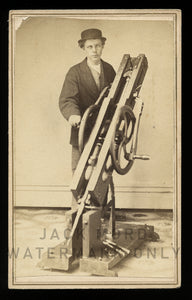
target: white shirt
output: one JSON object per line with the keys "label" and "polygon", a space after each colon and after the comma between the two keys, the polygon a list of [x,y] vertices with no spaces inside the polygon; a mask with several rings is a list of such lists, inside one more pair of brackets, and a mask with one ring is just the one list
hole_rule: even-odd
{"label": "white shirt", "polygon": [[96,65],[97,64],[92,64],[89,59],[87,59],[87,63],[89,67],[94,69],[95,70],[100,74],[101,72],[101,63],[100,63]]}

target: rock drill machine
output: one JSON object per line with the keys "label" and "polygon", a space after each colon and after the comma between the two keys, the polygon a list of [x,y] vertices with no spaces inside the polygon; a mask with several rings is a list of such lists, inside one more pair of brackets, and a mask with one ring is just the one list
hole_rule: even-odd
{"label": "rock drill machine", "polygon": [[[121,175],[127,174],[130,170],[133,164],[136,159],[148,160],[149,156],[137,154],[137,146],[139,126],[144,104],[139,95],[146,73],[148,66],[148,62],[145,55],[141,54],[136,57],[132,57],[128,54],[124,54],[114,80],[112,84],[104,89],[95,103],[86,110],[82,118],[79,130],[79,148],[81,152],[81,156],[71,182],[71,192],[77,203],[77,207],[67,211],[66,216],[69,231],[69,235],[64,241],[54,248],[54,258],[49,259],[45,252],[39,266],[43,268],[54,269],[70,271],[77,263],[81,270],[93,275],[110,276],[117,276],[117,273],[112,268],[123,259],[130,255],[132,249],[137,247],[146,240],[156,240],[159,238],[153,227],[145,224],[136,224],[132,222],[123,224],[118,228],[115,218],[115,193],[112,175],[114,171]],[[123,234],[117,235],[116,232],[117,228]],[[109,219],[105,220],[108,211]],[[111,199],[107,199],[110,193]]]}

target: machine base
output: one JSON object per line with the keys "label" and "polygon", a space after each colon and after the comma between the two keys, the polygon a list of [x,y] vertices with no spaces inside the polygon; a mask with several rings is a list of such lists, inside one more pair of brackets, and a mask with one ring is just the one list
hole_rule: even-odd
{"label": "machine base", "polygon": [[[88,211],[83,214],[77,228],[77,232],[83,232],[82,236],[79,236],[76,232],[67,248],[67,242],[61,243],[54,248],[54,258],[50,259],[46,253],[44,253],[41,261],[37,266],[43,269],[70,271],[75,267],[80,266],[80,271],[88,273],[91,275],[106,276],[108,277],[119,276],[112,268],[125,258],[134,254],[139,247],[146,241],[155,241],[159,239],[158,235],[154,230],[154,226],[149,226],[145,224],[130,222],[116,222],[115,231],[113,237],[108,227],[108,223],[101,222],[101,210],[96,211]],[[76,215],[77,210],[72,210],[66,213],[69,221],[69,225],[72,226]]]}
{"label": "machine base", "polygon": [[105,232],[105,238],[103,241],[103,247],[100,248],[100,253],[97,249],[94,254],[94,250],[92,248],[92,257],[82,257],[80,260],[80,270],[88,273],[92,275],[109,276],[119,276],[116,272],[111,269],[125,258],[129,256],[134,254],[139,247],[146,241],[155,241],[160,238],[157,233],[155,233],[153,226],[149,226],[145,224],[127,223],[119,222],[121,223],[117,223],[116,228],[115,234],[112,238],[107,232],[106,228],[102,231]]}

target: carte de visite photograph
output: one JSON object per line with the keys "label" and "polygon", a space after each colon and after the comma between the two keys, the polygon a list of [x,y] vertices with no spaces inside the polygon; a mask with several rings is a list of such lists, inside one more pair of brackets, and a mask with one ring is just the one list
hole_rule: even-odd
{"label": "carte de visite photograph", "polygon": [[9,15],[9,212],[8,282],[10,289],[104,289],[177,288],[181,286],[181,70],[181,11],[176,9],[102,10],[66,10],[11,10]]}

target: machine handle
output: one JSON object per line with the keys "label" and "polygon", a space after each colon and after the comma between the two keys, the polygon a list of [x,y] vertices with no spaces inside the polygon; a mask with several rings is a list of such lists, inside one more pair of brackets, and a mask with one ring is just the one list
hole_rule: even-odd
{"label": "machine handle", "polygon": [[133,155],[133,159],[137,159],[146,160],[150,160],[150,156],[146,155]]}

